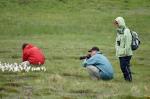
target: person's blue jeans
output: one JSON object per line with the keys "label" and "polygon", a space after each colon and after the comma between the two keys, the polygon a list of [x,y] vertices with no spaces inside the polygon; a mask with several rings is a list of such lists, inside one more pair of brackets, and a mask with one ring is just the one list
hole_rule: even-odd
{"label": "person's blue jeans", "polygon": [[120,63],[120,67],[123,74],[125,80],[128,81],[132,81],[132,77],[130,67],[130,61],[132,56],[127,56],[123,57],[119,57]]}

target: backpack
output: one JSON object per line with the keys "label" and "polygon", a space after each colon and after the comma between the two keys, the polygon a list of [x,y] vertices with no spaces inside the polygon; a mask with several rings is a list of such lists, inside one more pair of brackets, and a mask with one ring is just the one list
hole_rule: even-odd
{"label": "backpack", "polygon": [[133,51],[138,49],[140,45],[140,43],[141,43],[137,32],[133,31],[130,30],[130,32],[132,36],[131,48]]}

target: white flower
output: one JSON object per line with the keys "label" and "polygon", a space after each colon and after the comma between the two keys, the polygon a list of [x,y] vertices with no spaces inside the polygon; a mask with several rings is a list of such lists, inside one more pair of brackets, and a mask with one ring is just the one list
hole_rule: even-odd
{"label": "white flower", "polygon": [[46,69],[45,67],[41,67],[41,71],[42,69],[45,73]]}
{"label": "white flower", "polygon": [[0,61],[0,69],[3,73],[4,71],[15,72],[20,72],[24,70],[26,71],[24,72],[35,71],[46,71],[46,69],[43,65],[43,67],[34,67],[28,66],[30,65],[26,63],[28,62],[20,63],[22,64],[14,63],[13,64],[7,63],[1,63]]}
{"label": "white flower", "polygon": [[29,72],[29,71],[31,68],[32,67],[28,66],[25,71],[28,72]]}

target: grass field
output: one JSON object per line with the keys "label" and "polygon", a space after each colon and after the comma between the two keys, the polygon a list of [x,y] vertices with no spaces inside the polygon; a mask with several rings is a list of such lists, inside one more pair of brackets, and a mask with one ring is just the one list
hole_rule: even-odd
{"label": "grass field", "polygon": [[[0,99],[28,99],[51,99],[150,99],[150,51],[149,43],[150,37],[150,0],[0,0],[0,61],[4,63],[5,62],[13,63],[16,62],[21,62],[21,47],[22,43],[27,42],[32,43],[36,45],[41,48],[44,52],[46,57],[46,62],[44,66],[47,68],[47,72],[31,72],[27,73],[23,72],[19,73],[4,72],[0,71]],[[123,16],[126,20],[128,27],[138,32],[140,36],[142,44],[138,50],[134,54],[132,61],[133,78],[133,82],[129,83],[124,81],[119,66],[118,60],[115,56],[115,50],[114,45],[116,33],[112,23],[117,16]],[[85,70],[81,65],[81,61],[79,60],[79,56],[86,54],[87,50],[93,46],[97,46],[100,47],[101,51],[109,58],[112,63],[115,70],[115,78],[110,81],[92,81]]]}

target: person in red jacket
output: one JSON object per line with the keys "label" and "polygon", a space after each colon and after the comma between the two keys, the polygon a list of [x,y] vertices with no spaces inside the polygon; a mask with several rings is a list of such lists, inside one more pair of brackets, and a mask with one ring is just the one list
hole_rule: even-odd
{"label": "person in red jacket", "polygon": [[22,45],[23,54],[22,52],[22,62],[23,60],[22,64],[31,65],[29,64],[34,65],[39,65],[39,66],[44,64],[45,60],[45,57],[41,50],[37,47],[31,44],[25,43]]}

